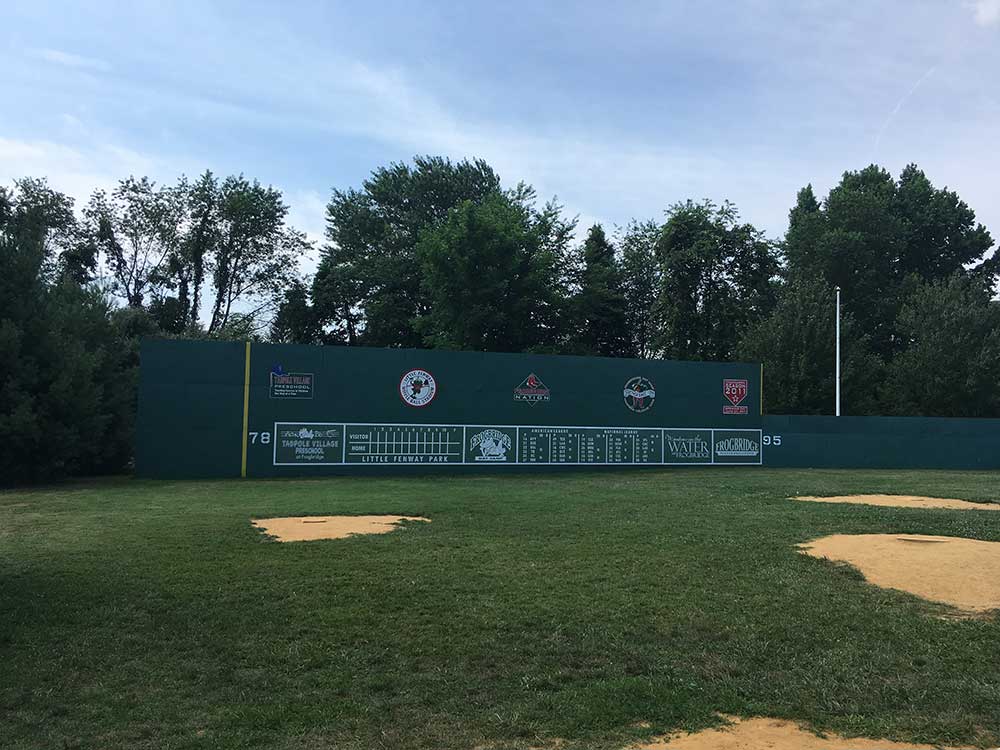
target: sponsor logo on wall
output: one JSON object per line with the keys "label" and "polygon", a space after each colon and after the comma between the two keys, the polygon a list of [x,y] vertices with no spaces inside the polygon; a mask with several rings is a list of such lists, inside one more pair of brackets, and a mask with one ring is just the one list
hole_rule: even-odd
{"label": "sponsor logo on wall", "polygon": [[320,424],[280,423],[276,428],[274,452],[274,463],[278,465],[320,463],[318,464],[339,463],[341,459],[343,432],[342,426],[337,424]]}
{"label": "sponsor logo on wall", "polygon": [[723,395],[730,403],[723,406],[723,414],[737,414],[744,415],[748,413],[748,407],[745,405],[741,405],[748,393],[748,380],[744,379],[723,379]]}
{"label": "sponsor logo on wall", "polygon": [[402,375],[399,386],[399,393],[404,402],[411,406],[418,407],[424,407],[432,402],[436,394],[437,388],[435,379],[428,371],[420,369],[413,369]]}
{"label": "sponsor logo on wall", "polygon": [[496,429],[487,429],[473,435],[470,439],[470,447],[474,452],[477,448],[479,453],[474,455],[474,460],[478,462],[504,462],[508,461],[507,451],[511,448],[512,442],[509,435]]}
{"label": "sponsor logo on wall", "polygon": [[628,380],[624,385],[623,394],[625,405],[633,412],[642,413],[652,408],[656,397],[655,386],[648,378],[637,376]]}
{"label": "sponsor logo on wall", "polygon": [[548,402],[550,399],[550,390],[535,373],[529,374],[513,392],[513,398],[515,402],[525,402],[531,405],[541,402]]}
{"label": "sponsor logo on wall", "polygon": [[712,458],[711,437],[711,431],[666,429],[663,436],[664,448],[664,463],[710,463]]}
{"label": "sponsor logo on wall", "polygon": [[312,399],[314,388],[314,373],[287,373],[280,364],[275,364],[269,376],[269,398],[276,399]]}
{"label": "sponsor logo on wall", "polygon": [[728,431],[716,430],[715,435],[714,453],[716,462],[723,463],[755,463],[760,461],[760,447],[759,436],[756,431]]}

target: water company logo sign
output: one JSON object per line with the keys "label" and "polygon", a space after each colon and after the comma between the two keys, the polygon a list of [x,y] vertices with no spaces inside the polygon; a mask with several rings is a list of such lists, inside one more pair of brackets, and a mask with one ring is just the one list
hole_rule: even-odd
{"label": "water company logo sign", "polygon": [[655,387],[651,381],[644,377],[638,376],[630,379],[624,384],[623,395],[625,404],[633,412],[642,413],[652,408],[656,397]]}
{"label": "water company logo sign", "polygon": [[529,374],[513,392],[513,398],[515,402],[526,402],[532,405],[541,402],[548,402],[550,399],[550,391],[547,387],[535,373]]}
{"label": "water company logo sign", "polygon": [[511,440],[510,436],[496,429],[486,429],[472,436],[470,440],[470,449],[479,449],[479,453],[473,457],[476,462],[504,462],[508,460],[507,452],[511,447]]}
{"label": "water company logo sign", "polygon": [[744,415],[748,413],[748,407],[741,404],[747,395],[748,389],[748,380],[744,379],[723,379],[723,395],[730,403],[723,406],[723,414],[740,414]]}
{"label": "water company logo sign", "polygon": [[759,442],[748,437],[742,436],[731,436],[716,441],[715,448],[715,456],[725,458],[747,457],[756,458],[760,452],[760,447]]}
{"label": "water company logo sign", "polygon": [[424,407],[431,403],[436,394],[436,383],[434,377],[427,371],[420,369],[414,369],[404,374],[400,380],[399,393],[404,402],[411,406],[418,407]]}
{"label": "water company logo sign", "polygon": [[710,463],[712,458],[710,431],[688,430],[664,430],[664,463]]}

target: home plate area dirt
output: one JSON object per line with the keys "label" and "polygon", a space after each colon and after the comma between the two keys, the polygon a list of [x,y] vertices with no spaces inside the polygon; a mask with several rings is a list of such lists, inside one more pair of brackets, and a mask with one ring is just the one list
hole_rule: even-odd
{"label": "home plate area dirt", "polygon": [[791,721],[762,718],[741,719],[733,717],[725,717],[729,723],[723,726],[689,734],[675,734],[635,748],[635,750],[933,750],[940,746],[917,744],[909,744],[890,741],[861,738],[847,738],[832,734],[820,737]]}
{"label": "home plate area dirt", "polygon": [[387,515],[360,515],[358,516],[306,516],[256,519],[252,521],[253,525],[281,542],[308,541],[330,539],[340,539],[355,535],[388,533],[398,528],[401,521],[430,522],[427,518],[411,516]]}
{"label": "home plate area dirt", "polygon": [[991,610],[1000,609],[1000,543],[955,537],[905,534],[835,534],[797,545],[803,552],[812,556],[847,563],[859,569],[868,582],[881,587],[901,590],[925,599],[950,605],[966,616],[979,616]]}
{"label": "home plate area dirt", "polygon": [[906,495],[864,494],[858,495],[830,496],[826,497],[818,496],[800,496],[792,498],[799,501],[830,503],[858,504],[891,507],[992,511],[1000,511],[1000,503],[980,503],[957,499],[940,498]]}

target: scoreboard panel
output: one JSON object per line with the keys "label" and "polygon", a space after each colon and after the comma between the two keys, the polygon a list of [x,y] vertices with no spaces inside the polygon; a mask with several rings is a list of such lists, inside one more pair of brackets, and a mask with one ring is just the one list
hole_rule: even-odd
{"label": "scoreboard panel", "polygon": [[621,465],[760,464],[762,435],[759,429],[630,428],[626,427],[486,425],[378,424],[295,422],[275,422],[274,429],[273,466],[393,465],[438,464],[549,466]]}

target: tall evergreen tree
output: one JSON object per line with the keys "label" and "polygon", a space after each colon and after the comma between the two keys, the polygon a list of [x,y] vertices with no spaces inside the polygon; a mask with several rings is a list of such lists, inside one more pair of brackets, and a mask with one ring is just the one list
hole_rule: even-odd
{"label": "tall evergreen tree", "polygon": [[310,302],[308,287],[301,281],[296,279],[288,286],[271,326],[269,340],[276,343],[318,344],[324,342],[323,331],[314,307]]}
{"label": "tall evergreen tree", "polygon": [[126,347],[109,321],[109,304],[97,290],[81,288],[75,277],[59,259],[75,242],[76,228],[71,199],[48,188],[42,180],[20,180],[12,191],[0,187],[0,445],[0,484],[43,479],[67,474],[120,469],[131,444],[127,423],[135,409],[121,357]]}
{"label": "tall evergreen tree", "polygon": [[622,290],[624,305],[624,324],[630,356],[645,358],[653,357],[656,351],[654,341],[656,334],[654,319],[654,310],[658,293],[662,283],[662,274],[656,258],[655,250],[662,228],[653,220],[642,222],[633,221],[622,234],[619,244],[621,251]]}
{"label": "tall evergreen tree", "polygon": [[573,349],[579,353],[613,357],[630,356],[631,348],[626,326],[625,310],[626,306],[620,269],[614,246],[609,242],[603,229],[599,224],[595,224],[590,229],[581,250],[582,266],[580,270],[579,289],[573,300],[576,329]]}

